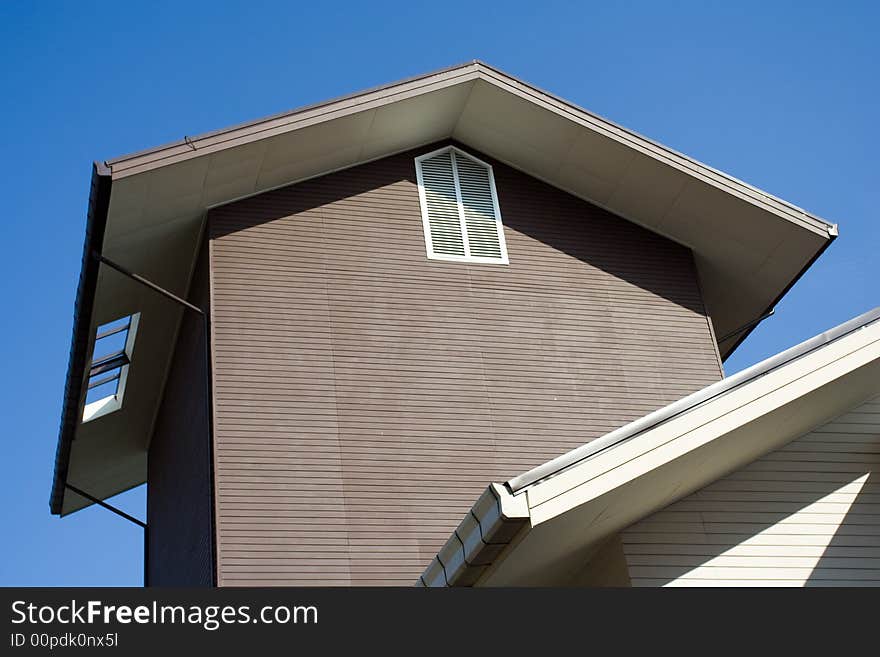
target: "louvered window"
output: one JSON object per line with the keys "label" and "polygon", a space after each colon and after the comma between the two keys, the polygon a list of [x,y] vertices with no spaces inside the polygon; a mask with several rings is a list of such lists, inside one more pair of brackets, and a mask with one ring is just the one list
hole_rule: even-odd
{"label": "louvered window", "polygon": [[415,161],[428,258],[447,260],[506,264],[508,260],[496,190],[491,166],[455,147],[449,147],[420,156]]}

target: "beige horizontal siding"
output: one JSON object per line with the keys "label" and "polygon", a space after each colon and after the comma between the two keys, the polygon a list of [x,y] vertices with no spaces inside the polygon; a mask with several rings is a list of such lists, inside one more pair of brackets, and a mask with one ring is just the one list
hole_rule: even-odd
{"label": "beige horizontal siding", "polygon": [[621,534],[631,579],[634,586],[744,586],[795,586],[880,585],[880,400],[877,398],[649,517],[628,528]]}
{"label": "beige horizontal siding", "polygon": [[464,264],[427,260],[412,152],[316,179],[213,210],[210,215],[212,284],[219,580],[223,584],[412,584],[489,482],[507,479],[720,378],[720,373],[689,250],[504,166],[495,165],[510,266]]}

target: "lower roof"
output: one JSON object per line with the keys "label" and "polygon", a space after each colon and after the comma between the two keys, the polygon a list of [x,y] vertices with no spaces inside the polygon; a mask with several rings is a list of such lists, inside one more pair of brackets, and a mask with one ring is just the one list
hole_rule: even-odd
{"label": "lower roof", "polygon": [[[345,97],[96,164],[81,281],[77,295],[74,330],[50,506],[53,513],[71,513],[89,502],[64,490],[67,480],[101,500],[145,481],[147,451],[182,311],[143,287],[88,258],[94,250],[181,297],[186,296],[208,209],[234,200],[450,138],[689,247],[693,251],[703,293],[717,336],[725,336],[767,312],[838,234],[835,225],[483,63],[476,61]],[[85,393],[85,366],[96,327],[136,311],[142,316],[122,409],[85,424],[81,422]],[[744,329],[719,342],[722,356],[728,356],[749,331]]]}
{"label": "lower roof", "polygon": [[420,583],[427,586],[466,585],[559,585],[590,558],[593,551],[610,535],[843,414],[880,393],[880,308],[875,309],[719,382],[501,485],[493,483],[477,502],[423,574]]}

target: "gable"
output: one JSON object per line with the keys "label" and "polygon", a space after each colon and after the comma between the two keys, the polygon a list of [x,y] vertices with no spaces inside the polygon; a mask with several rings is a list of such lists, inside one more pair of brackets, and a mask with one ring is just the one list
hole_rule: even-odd
{"label": "gable", "polygon": [[[435,144],[215,208],[209,215],[215,360],[218,545],[221,584],[411,584],[488,481],[507,478],[721,377],[720,366],[702,304],[691,254],[686,248],[458,144],[459,149],[492,164],[509,258],[507,264],[431,259],[426,255],[415,159],[442,146]],[[262,544],[276,546],[270,559],[260,560]]]}

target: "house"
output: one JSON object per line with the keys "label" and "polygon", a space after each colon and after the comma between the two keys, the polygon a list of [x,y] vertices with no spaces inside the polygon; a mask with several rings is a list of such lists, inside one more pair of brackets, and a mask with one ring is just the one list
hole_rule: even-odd
{"label": "house", "polygon": [[[644,501],[614,516],[603,536],[579,537],[566,553],[528,553],[550,527],[530,504],[543,491],[592,472],[589,466],[645,442],[642,433],[593,457],[557,467],[560,455],[606,443],[623,428],[701,390],[728,386],[721,363],[837,236],[837,226],[477,61],[95,165],[50,507],[53,514],[71,514],[146,482],[145,583],[152,585],[391,585],[514,582],[563,583],[555,569],[636,558],[641,532],[616,521],[650,522],[650,513],[692,513],[702,502],[683,498],[683,511],[659,510],[758,456],[759,448],[716,464],[675,487],[643,487]],[[456,528],[469,516],[484,521],[472,506],[492,481],[509,487],[489,486],[499,497],[496,554],[461,552],[464,567],[447,562]],[[559,518],[578,519],[583,505],[575,497]],[[767,450],[782,446],[782,433],[766,442]],[[541,477],[516,477],[537,467]],[[679,426],[671,418],[655,430]]]}

